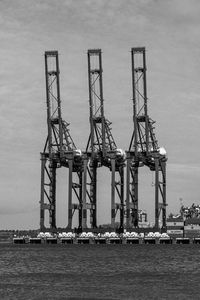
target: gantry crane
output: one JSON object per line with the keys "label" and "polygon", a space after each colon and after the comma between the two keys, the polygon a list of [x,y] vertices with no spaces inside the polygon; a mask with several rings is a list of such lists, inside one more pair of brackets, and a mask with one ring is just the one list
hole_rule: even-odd
{"label": "gantry crane", "polygon": [[126,182],[127,186],[126,191],[126,228],[138,227],[138,171],[139,167],[146,166],[152,171],[155,172],[155,228],[159,229],[159,217],[162,211],[162,228],[166,229],[166,160],[167,162],[166,152],[164,148],[158,146],[154,131],[154,121],[149,117],[148,112],[147,84],[146,79],[146,56],[144,47],[131,48],[132,74],[133,111],[133,120],[134,128],[128,152],[126,152],[127,156],[127,175]]}
{"label": "gantry crane", "polygon": [[[86,195],[89,200],[90,206],[86,206],[90,211],[90,217],[91,227],[93,228],[97,227],[97,168],[104,166],[110,169],[111,173],[111,226],[114,230],[117,212],[119,211],[120,217],[120,225],[119,229],[122,230],[124,221],[124,176],[125,154],[123,150],[117,148],[117,147],[111,132],[111,122],[106,119],[104,115],[104,108],[102,66],[102,54],[101,49],[90,49],[88,52],[88,72],[89,94],[90,118],[90,134],[87,145],[86,150],[89,160],[89,165],[87,168],[87,176],[86,181],[90,188]],[[116,196],[118,196],[118,201],[117,203]]]}
{"label": "gantry crane", "polygon": [[[84,162],[83,156],[81,150],[77,149],[71,136],[69,130],[69,124],[62,119],[61,112],[60,85],[60,80],[59,76],[60,72],[59,67],[59,62],[58,51],[45,51],[45,67],[46,89],[47,119],[48,133],[44,149],[41,155],[41,187],[40,210],[40,229],[45,231],[45,211],[49,211],[49,225],[51,230],[56,229],[56,172],[58,168],[65,167],[69,169],[68,176],[68,228],[71,229],[72,225],[72,220],[75,210],[78,210],[79,227],[82,227],[82,178]],[[73,191],[78,201],[73,203]],[[73,178],[73,174],[75,174],[77,178]]]}

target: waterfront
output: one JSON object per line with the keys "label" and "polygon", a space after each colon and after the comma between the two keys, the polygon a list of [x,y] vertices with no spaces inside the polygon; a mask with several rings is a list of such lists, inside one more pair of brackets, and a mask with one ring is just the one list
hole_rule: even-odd
{"label": "waterfront", "polygon": [[200,250],[200,245],[60,245],[21,245],[5,244],[0,246],[0,298],[3,299],[199,299],[200,275],[200,264],[199,260]]}

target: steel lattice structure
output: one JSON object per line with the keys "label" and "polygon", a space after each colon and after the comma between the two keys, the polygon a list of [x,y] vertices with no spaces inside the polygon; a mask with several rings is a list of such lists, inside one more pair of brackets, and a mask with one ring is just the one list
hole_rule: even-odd
{"label": "steel lattice structure", "polygon": [[[59,59],[58,51],[45,51],[45,60],[46,97],[47,113],[47,125],[48,133],[43,152],[41,154],[41,185],[40,208],[40,229],[45,231],[47,222],[51,230],[56,230],[56,207],[57,203],[56,196],[56,189],[57,169],[64,167],[68,170],[68,220],[67,229],[72,229],[74,213],[78,211],[78,228],[80,232],[88,227],[88,213],[90,217],[90,228],[97,229],[97,178],[98,168],[105,166],[111,173],[111,227],[116,230],[123,231],[126,216],[126,229],[138,228],[138,175],[139,167],[147,166],[155,175],[155,228],[159,229],[159,218],[162,213],[162,228],[166,229],[166,163],[167,159],[165,149],[159,147],[154,131],[154,121],[148,116],[148,106],[146,72],[146,55],[144,47],[131,48],[133,108],[133,120],[134,128],[128,151],[124,152],[122,149],[118,149],[111,131],[111,122],[105,118],[104,110],[102,56],[101,49],[91,49],[87,51],[88,64],[89,110],[90,133],[85,153],[77,148],[70,134],[68,123],[62,119],[61,108]],[[119,228],[116,228],[116,218],[119,214],[120,222]],[[49,216],[49,222],[45,221],[46,210]],[[124,204],[124,190],[126,184],[126,201]],[[126,163],[126,182],[124,180],[124,171]]]}
{"label": "steel lattice structure", "polygon": [[[120,228],[123,228],[124,222],[124,176],[125,154],[120,148],[118,150],[111,131],[111,122],[105,118],[104,111],[103,85],[102,68],[102,54],[101,49],[92,49],[88,51],[88,72],[89,94],[90,118],[90,134],[86,149],[89,159],[89,166],[87,169],[87,178],[90,189],[87,194],[88,199],[91,204],[90,211],[91,225],[94,229],[97,225],[97,167],[105,166],[109,168],[111,172],[111,224],[112,228],[115,228],[115,220],[118,210],[120,214]],[[118,203],[116,200],[116,196],[118,196]]]}
{"label": "steel lattice structure", "polygon": [[[58,168],[65,167],[69,169],[68,182],[68,228],[72,228],[72,218],[75,210],[79,210],[79,227],[82,227],[82,177],[84,161],[81,151],[77,149],[71,136],[69,130],[69,124],[62,119],[61,113],[61,109],[59,67],[59,62],[58,51],[45,51],[45,67],[46,89],[47,119],[48,134],[43,152],[41,154],[41,186],[40,209],[40,229],[45,230],[45,210],[49,211],[49,225],[51,230],[56,229],[56,172]],[[73,203],[73,191],[78,201],[77,203]],[[77,178],[73,178],[73,174],[75,174]]]}
{"label": "steel lattice structure", "polygon": [[146,56],[144,47],[131,48],[132,70],[132,81],[133,103],[133,117],[134,129],[129,148],[127,152],[127,177],[126,200],[126,228],[138,227],[138,169],[144,165],[150,168],[150,170],[155,172],[155,228],[159,228],[159,217],[162,211],[162,227],[166,229],[166,162],[167,160],[164,148],[159,148],[154,131],[154,121],[149,117],[148,112],[147,84],[146,81]]}

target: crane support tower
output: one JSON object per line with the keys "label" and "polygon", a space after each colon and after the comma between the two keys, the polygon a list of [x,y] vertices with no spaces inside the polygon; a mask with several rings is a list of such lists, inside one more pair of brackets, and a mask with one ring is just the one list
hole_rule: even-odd
{"label": "crane support tower", "polygon": [[90,123],[90,134],[87,145],[86,150],[89,160],[89,165],[87,169],[87,183],[90,187],[87,196],[91,204],[90,209],[90,217],[91,227],[93,228],[97,227],[97,168],[104,166],[110,169],[111,173],[111,226],[114,230],[115,228],[116,217],[119,210],[120,225],[120,229],[122,229],[124,224],[124,175],[125,153],[122,149],[118,149],[111,132],[111,122],[105,118],[104,113],[103,82],[102,71],[102,54],[101,49],[90,49],[88,52],[88,73],[89,93]]}
{"label": "crane support tower", "polygon": [[[45,67],[46,89],[47,119],[48,134],[47,137],[43,152],[41,154],[41,186],[40,209],[40,229],[45,231],[45,211],[49,212],[49,224],[50,230],[56,229],[56,173],[58,168],[64,167],[68,168],[68,228],[71,229],[72,225],[72,220],[75,210],[78,210],[79,227],[82,227],[82,200],[83,188],[82,183],[84,159],[81,150],[77,149],[71,136],[69,130],[69,124],[62,119],[61,112],[60,85],[60,77],[58,51],[45,51]],[[73,194],[75,195],[78,201],[73,203]]]}
{"label": "crane support tower", "polygon": [[132,76],[133,109],[133,119],[134,129],[130,143],[129,150],[126,152],[127,156],[127,175],[126,182],[127,186],[126,191],[126,228],[138,227],[138,171],[139,167],[146,166],[152,171],[155,172],[155,228],[159,229],[159,217],[162,212],[162,226],[164,230],[166,227],[166,162],[167,161],[166,152],[164,148],[158,146],[154,131],[154,121],[149,117],[148,112],[147,84],[146,79],[146,55],[144,47],[131,48]]}

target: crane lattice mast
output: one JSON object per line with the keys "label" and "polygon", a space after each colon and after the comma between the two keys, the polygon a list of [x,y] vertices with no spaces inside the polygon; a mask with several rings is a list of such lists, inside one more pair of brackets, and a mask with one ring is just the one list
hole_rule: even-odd
{"label": "crane lattice mast", "polygon": [[[44,149],[41,155],[41,186],[40,209],[40,229],[45,230],[45,211],[47,210],[49,214],[49,225],[51,230],[56,229],[56,172],[58,168],[65,167],[69,169],[68,192],[68,228],[72,228],[72,218],[75,210],[79,210],[79,227],[82,227],[82,183],[83,159],[81,151],[77,149],[71,136],[69,130],[69,124],[62,119],[61,110],[60,87],[60,75],[58,51],[45,51],[45,67],[46,89],[47,121],[48,133]],[[78,203],[73,203],[72,194],[72,190],[78,199]],[[77,183],[73,181],[73,174],[77,175],[76,179]]]}
{"label": "crane lattice mast", "polygon": [[[87,168],[90,190],[87,196],[92,206],[90,217],[91,217],[91,225],[93,228],[97,226],[97,167],[105,166],[109,168],[111,172],[111,224],[112,228],[115,228],[115,220],[118,210],[120,213],[120,228],[123,228],[124,218],[124,163],[125,157],[124,153],[121,149],[117,149],[117,147],[111,131],[111,122],[105,118],[104,111],[103,85],[102,68],[102,54],[101,49],[92,49],[88,51],[88,72],[89,94],[90,118],[90,134],[86,150],[89,158],[89,167]],[[116,196],[118,196],[119,202],[116,201]],[[118,175],[118,181],[116,178]]]}
{"label": "crane lattice mast", "polygon": [[150,170],[155,172],[155,228],[159,228],[159,217],[162,211],[162,227],[166,229],[166,162],[167,160],[164,148],[159,148],[154,131],[154,121],[149,117],[148,112],[147,84],[146,77],[146,55],[144,47],[131,48],[132,74],[133,111],[133,119],[134,129],[129,148],[127,152],[127,178],[126,201],[126,224],[127,228],[134,227],[138,227],[138,169],[145,165],[150,168]]}

